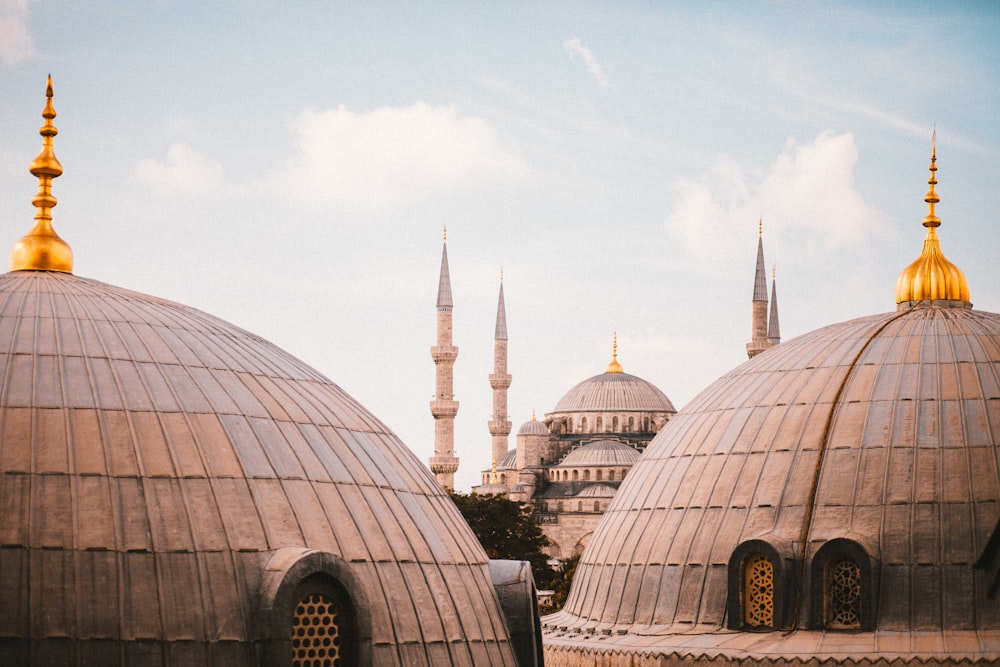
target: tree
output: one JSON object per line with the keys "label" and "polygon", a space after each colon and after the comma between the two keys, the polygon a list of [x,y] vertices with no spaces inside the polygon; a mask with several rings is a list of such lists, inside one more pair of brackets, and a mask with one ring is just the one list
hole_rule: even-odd
{"label": "tree", "polygon": [[514,501],[495,495],[464,494],[452,492],[451,496],[458,508],[491,559],[503,559],[529,561],[537,589],[548,589],[555,574],[548,564],[548,556],[543,550],[550,542],[533,519],[531,507],[525,503]]}
{"label": "tree", "polygon": [[558,569],[554,574],[552,585],[553,594],[546,604],[540,606],[540,614],[545,615],[550,614],[560,610],[565,604],[580,558],[580,554],[575,554],[561,563]]}

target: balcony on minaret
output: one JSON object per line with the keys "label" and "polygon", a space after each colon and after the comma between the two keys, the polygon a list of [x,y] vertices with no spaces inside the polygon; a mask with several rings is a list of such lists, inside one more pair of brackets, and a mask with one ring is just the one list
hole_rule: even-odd
{"label": "balcony on minaret", "polygon": [[454,362],[456,359],[458,354],[458,350],[457,346],[451,345],[439,345],[431,347],[431,352],[434,363],[445,362]]}
{"label": "balcony on minaret", "polygon": [[506,435],[510,433],[512,429],[512,422],[508,420],[499,420],[493,419],[488,422],[489,430],[492,435]]}
{"label": "balcony on minaret", "polygon": [[430,407],[432,415],[435,419],[446,418],[455,418],[459,407],[459,402],[454,400],[442,399],[437,399],[430,402]]}
{"label": "balcony on minaret", "polygon": [[512,377],[510,374],[505,374],[491,373],[489,376],[489,381],[492,388],[497,389],[506,389],[511,385]]}

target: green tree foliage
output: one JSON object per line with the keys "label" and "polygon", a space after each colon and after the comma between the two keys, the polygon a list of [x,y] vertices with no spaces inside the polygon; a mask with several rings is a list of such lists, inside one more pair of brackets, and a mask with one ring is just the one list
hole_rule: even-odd
{"label": "green tree foliage", "polygon": [[580,559],[580,555],[576,554],[563,561],[556,572],[551,585],[554,594],[551,597],[545,604],[540,607],[540,613],[543,615],[550,614],[560,610],[564,605],[566,601],[576,569]]}
{"label": "green tree foliage", "polygon": [[548,589],[556,573],[547,565],[548,557],[543,550],[550,543],[532,517],[532,511],[529,505],[493,495],[465,494],[452,492],[451,497],[490,558],[529,561],[537,589]]}

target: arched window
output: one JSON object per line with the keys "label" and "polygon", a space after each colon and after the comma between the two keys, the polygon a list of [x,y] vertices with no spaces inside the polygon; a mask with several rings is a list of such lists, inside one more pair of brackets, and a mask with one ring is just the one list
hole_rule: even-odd
{"label": "arched window", "polygon": [[618,432],[619,426],[619,419],[616,415],[612,419],[612,431],[614,432]]}
{"label": "arched window", "polygon": [[603,419],[600,415],[596,419],[596,423],[595,432],[599,433],[602,432],[603,426]]}
{"label": "arched window", "polygon": [[506,484],[506,477],[505,473],[501,473],[499,477],[500,477],[500,480],[499,480],[501,484]]}
{"label": "arched window", "polygon": [[574,469],[572,472],[572,480],[574,481],[578,481],[579,477],[579,471]]}
{"label": "arched window", "polygon": [[585,481],[589,481],[590,479],[590,470],[588,469],[583,471],[583,480]]}
{"label": "arched window", "polygon": [[857,542],[844,538],[837,538],[826,543],[817,551],[812,564],[812,621],[813,627],[834,630],[874,630],[875,600],[873,581],[873,572],[877,571],[868,552]]}
{"label": "arched window", "polygon": [[587,418],[585,416],[581,418],[581,432],[587,432],[588,422],[587,423]]}
{"label": "arched window", "polygon": [[611,468],[608,472],[608,480],[611,481],[615,481],[615,470]]}
{"label": "arched window", "polygon": [[596,481],[602,481],[602,470],[597,468],[596,473]]}
{"label": "arched window", "polygon": [[649,417],[644,417],[643,420],[643,431],[648,433],[650,424],[649,423]]}
{"label": "arched window", "polygon": [[861,621],[861,568],[849,555],[827,561],[824,574],[825,585],[824,625],[829,628],[840,629],[860,629]]}
{"label": "arched window", "polygon": [[601,510],[600,505],[600,501],[594,501],[594,512],[600,512]]}
{"label": "arched window", "polygon": [[768,557],[760,553],[753,553],[744,559],[743,567],[741,592],[742,600],[742,625],[752,629],[772,629],[775,625],[774,606],[775,592],[774,565]]}
{"label": "arched window", "polygon": [[293,614],[291,638],[293,667],[317,665],[344,665],[341,647],[344,641],[343,612],[336,602],[321,593],[310,593],[300,600]]}
{"label": "arched window", "polygon": [[728,566],[728,583],[727,624],[730,629],[748,631],[769,631],[783,628],[788,624],[786,599],[791,589],[788,579],[793,569],[794,557],[790,545],[779,541],[777,546],[765,540],[753,539],[742,543],[732,553]]}
{"label": "arched window", "polygon": [[564,504],[562,501],[558,501],[557,506],[557,511],[559,512],[563,512],[564,508]]}
{"label": "arched window", "polygon": [[568,417],[566,421],[566,432],[568,433],[572,433],[573,429],[573,422],[572,417]]}
{"label": "arched window", "polygon": [[627,426],[627,432],[632,432],[634,429],[634,418],[630,416],[628,419]]}
{"label": "arched window", "polygon": [[584,511],[583,510],[583,503],[582,501],[578,501],[578,507],[577,511],[580,512]]}

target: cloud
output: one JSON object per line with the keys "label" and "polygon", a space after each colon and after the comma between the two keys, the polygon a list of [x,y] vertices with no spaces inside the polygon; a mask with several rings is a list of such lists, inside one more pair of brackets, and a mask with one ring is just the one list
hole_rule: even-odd
{"label": "cloud", "polygon": [[864,245],[871,236],[884,234],[887,229],[885,217],[865,201],[855,187],[854,172],[858,154],[852,133],[839,134],[824,130],[809,144],[789,139],[781,152],[763,172],[748,174],[746,168],[731,158],[722,155],[708,173],[697,180],[684,179],[677,184],[678,200],[666,220],[667,233],[682,247],[685,256],[711,270],[721,266],[731,266],[745,255],[747,232],[761,216],[766,227],[801,249],[807,256]]}
{"label": "cloud", "polygon": [[610,79],[605,69],[596,59],[588,48],[583,45],[580,39],[574,38],[565,40],[563,44],[564,49],[572,61],[576,62],[577,58],[581,59],[588,71],[592,75],[599,86],[607,89],[610,85]]}
{"label": "cloud", "polygon": [[221,165],[208,159],[184,143],[176,143],[169,147],[165,161],[147,159],[139,160],[135,173],[140,180],[156,191],[169,195],[187,195],[206,192],[216,188],[219,184],[222,172]]}
{"label": "cloud", "polygon": [[4,65],[11,66],[31,57],[35,54],[33,39],[28,29],[28,0],[0,0],[0,60]]}
{"label": "cloud", "polygon": [[273,177],[271,185],[284,195],[301,204],[338,206],[352,212],[373,213],[396,209],[447,194],[480,190],[521,181],[529,171],[523,160],[502,147],[494,128],[480,117],[462,117],[454,107],[435,107],[419,102],[406,108],[385,107],[366,113],[354,113],[343,106],[327,111],[306,110],[294,118],[294,130],[298,136],[298,152],[285,171]]}

